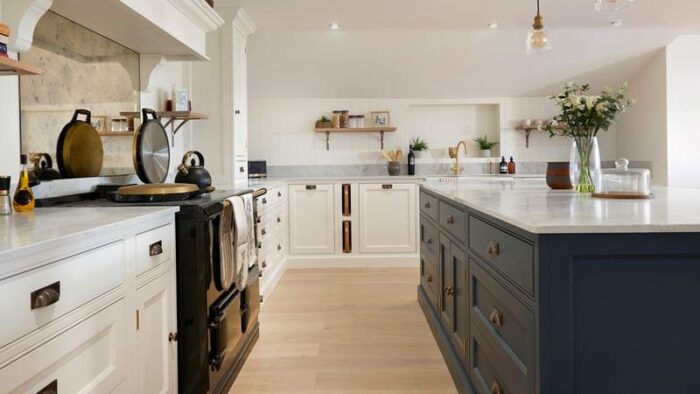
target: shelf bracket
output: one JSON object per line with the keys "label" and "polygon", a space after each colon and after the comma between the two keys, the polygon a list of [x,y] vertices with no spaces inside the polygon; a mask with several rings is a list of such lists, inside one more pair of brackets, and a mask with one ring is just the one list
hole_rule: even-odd
{"label": "shelf bracket", "polygon": [[326,138],[326,151],[329,151],[330,149],[330,132],[328,131],[325,132]]}
{"label": "shelf bracket", "polygon": [[176,123],[178,119],[174,118],[170,118],[164,125],[164,129],[165,128],[171,127],[172,142],[171,140],[172,147],[175,147],[175,137],[177,133],[185,124],[189,122],[189,119],[186,119],[182,120],[178,123]]}
{"label": "shelf bracket", "polygon": [[533,129],[528,129],[525,131],[526,141],[526,148],[529,148],[529,143],[530,137],[532,130]]}
{"label": "shelf bracket", "polygon": [[382,150],[384,150],[384,133],[386,132],[382,131],[380,133],[381,149]]}

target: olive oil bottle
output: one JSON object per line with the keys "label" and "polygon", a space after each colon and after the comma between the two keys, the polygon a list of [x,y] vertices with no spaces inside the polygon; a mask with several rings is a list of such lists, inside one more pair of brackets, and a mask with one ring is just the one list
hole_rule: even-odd
{"label": "olive oil bottle", "polygon": [[29,212],[34,210],[35,206],[35,199],[29,184],[29,173],[27,165],[27,155],[21,155],[21,164],[19,181],[13,199],[13,207],[16,212]]}

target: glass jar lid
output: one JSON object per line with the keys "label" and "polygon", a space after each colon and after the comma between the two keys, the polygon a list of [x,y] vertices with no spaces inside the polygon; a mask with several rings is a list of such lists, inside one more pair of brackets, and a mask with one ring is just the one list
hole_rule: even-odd
{"label": "glass jar lid", "polygon": [[649,169],[633,168],[629,168],[629,161],[625,158],[620,158],[615,161],[616,168],[612,169],[604,169],[598,170],[593,174],[595,185],[596,194],[621,195],[651,195],[651,175]]}

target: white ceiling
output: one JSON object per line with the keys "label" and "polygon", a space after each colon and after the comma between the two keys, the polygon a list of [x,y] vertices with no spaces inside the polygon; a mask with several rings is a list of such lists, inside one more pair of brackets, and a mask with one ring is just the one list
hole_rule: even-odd
{"label": "white ceiling", "polygon": [[[594,11],[593,0],[541,0],[543,14],[554,48],[548,55],[525,56],[525,35],[535,13],[535,0],[217,0],[217,6],[242,6],[260,28],[249,40],[250,93],[252,97],[397,97],[454,98],[524,96],[537,96],[549,94],[567,79],[596,85],[615,84],[630,79],[662,48],[680,34],[700,32],[700,0],[637,0],[633,6],[618,12],[602,13]],[[327,26],[335,20],[342,25],[341,32],[331,32]],[[613,19],[622,19],[625,27],[613,28],[608,25]],[[492,20],[499,23],[499,30],[490,30],[487,26]]]}

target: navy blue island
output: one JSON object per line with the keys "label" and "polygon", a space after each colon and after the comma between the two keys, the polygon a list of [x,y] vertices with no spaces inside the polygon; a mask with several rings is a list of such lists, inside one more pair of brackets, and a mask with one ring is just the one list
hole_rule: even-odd
{"label": "navy blue island", "polygon": [[600,200],[568,191],[550,191],[539,182],[517,180],[452,183],[424,182],[420,192],[420,283],[417,297],[460,393],[511,394],[700,393],[700,191],[655,188],[656,199],[641,201]]}

